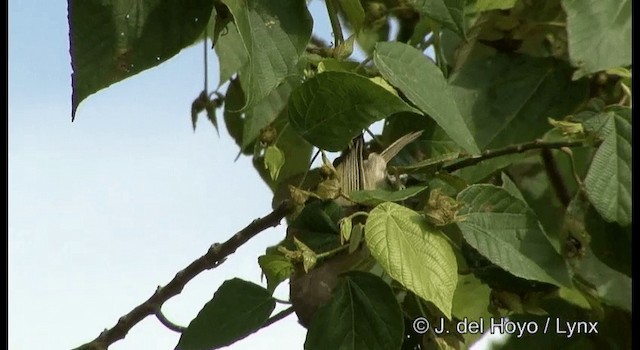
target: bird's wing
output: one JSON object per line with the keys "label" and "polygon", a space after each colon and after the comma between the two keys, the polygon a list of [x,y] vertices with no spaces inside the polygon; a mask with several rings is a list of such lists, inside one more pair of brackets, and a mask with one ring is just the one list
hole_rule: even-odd
{"label": "bird's wing", "polygon": [[393,158],[407,145],[413,141],[420,137],[423,131],[418,131],[403,136],[401,137],[388,147],[380,154],[387,163]]}

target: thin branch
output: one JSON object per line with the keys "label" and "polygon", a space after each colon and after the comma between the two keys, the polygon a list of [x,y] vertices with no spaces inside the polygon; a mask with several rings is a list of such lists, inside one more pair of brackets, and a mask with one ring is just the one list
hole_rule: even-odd
{"label": "thin branch", "polygon": [[564,180],[559,170],[556,162],[550,149],[541,149],[541,156],[545,170],[546,174],[553,189],[556,195],[562,206],[566,208],[571,200],[571,195],[570,195]]}
{"label": "thin branch", "polygon": [[180,294],[186,284],[203,271],[215,268],[224,261],[226,257],[233,253],[241,246],[254,236],[270,227],[277,226],[284,217],[291,212],[293,208],[289,201],[284,201],[278,207],[265,217],[257,219],[231,237],[225,243],[212,245],[205,254],[191,263],[185,268],[177,273],[173,279],[166,285],[157,289],[151,297],[120,318],[115,326],[105,330],[96,338],[92,341],[77,348],[77,350],[104,350],[117,341],[123,339],[131,328],[148,316],[154,314],[167,300],[176,295]]}
{"label": "thin branch", "polygon": [[208,52],[207,43],[207,37],[205,34],[203,42],[204,54],[204,87],[203,91],[205,91],[205,94],[208,94],[208,61],[207,50]]}
{"label": "thin branch", "polygon": [[570,141],[548,142],[541,140],[534,140],[536,141],[513,145],[498,149],[484,151],[479,155],[470,157],[449,165],[442,168],[443,171],[451,172],[474,165],[486,160],[510,154],[521,153],[531,150],[540,149],[558,149],[564,147],[580,147],[589,145],[584,141]]}
{"label": "thin branch", "polygon": [[292,307],[286,308],[288,309],[283,310],[271,317],[263,324],[261,328],[265,328],[274,323],[282,319],[283,319],[294,312],[294,308]]}
{"label": "thin branch", "polygon": [[183,333],[186,329],[187,328],[176,324],[171,321],[162,313],[161,308],[158,308],[155,313],[156,318],[167,328],[175,332],[179,333]]}
{"label": "thin branch", "polygon": [[329,16],[335,41],[334,47],[338,47],[342,42],[343,44],[344,39],[340,23],[339,21],[337,9],[334,2],[336,0],[325,0],[325,1]]}

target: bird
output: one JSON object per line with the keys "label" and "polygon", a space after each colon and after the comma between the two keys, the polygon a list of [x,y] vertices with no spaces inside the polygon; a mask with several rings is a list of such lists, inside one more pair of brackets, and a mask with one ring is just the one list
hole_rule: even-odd
{"label": "bird", "polygon": [[[353,139],[346,151],[342,161],[335,166],[336,172],[341,183],[343,193],[348,196],[351,192],[359,190],[369,190],[385,188],[387,184],[386,180],[387,176],[387,165],[402,149],[422,135],[423,131],[417,131],[405,135],[401,137],[385,149],[379,154],[374,152],[370,153],[366,159],[363,158],[364,139],[362,134]],[[339,204],[343,205],[347,204],[345,199],[338,198]]]}

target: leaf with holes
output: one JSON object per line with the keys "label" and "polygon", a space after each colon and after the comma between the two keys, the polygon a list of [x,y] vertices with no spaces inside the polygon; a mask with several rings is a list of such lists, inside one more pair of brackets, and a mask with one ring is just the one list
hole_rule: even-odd
{"label": "leaf with holes", "polygon": [[185,6],[180,0],[145,0],[132,3],[128,1],[96,0],[73,1],[68,0],[68,11],[71,64],[73,69],[72,78],[72,119],[74,119],[79,104],[90,95],[115,83],[148,69],[156,66],[169,59],[196,40],[203,31],[211,15],[213,2],[209,0],[196,0]]}
{"label": "leaf with holes", "polygon": [[379,205],[370,212],[365,228],[365,241],[372,255],[389,275],[420,297],[432,303],[449,318],[451,318],[452,300],[458,278],[456,258],[452,248],[442,233],[438,230],[430,226],[420,214],[400,205],[387,202]]}
{"label": "leaf with holes", "polygon": [[466,242],[493,263],[514,275],[521,278],[549,283],[561,286],[571,286],[570,278],[567,265],[561,256],[554,248],[546,236],[534,212],[521,200],[513,196],[505,189],[497,186],[481,184],[471,186],[464,190],[457,196],[457,200],[466,204],[457,214],[465,219],[456,223],[460,229]]}

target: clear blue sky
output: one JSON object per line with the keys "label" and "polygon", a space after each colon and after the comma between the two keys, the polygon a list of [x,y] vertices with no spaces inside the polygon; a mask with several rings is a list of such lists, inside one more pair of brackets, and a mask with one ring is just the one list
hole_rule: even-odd
{"label": "clear blue sky", "polygon": [[[9,349],[70,349],[94,338],[102,329],[112,327],[119,317],[150,296],[158,285],[166,284],[176,272],[205,252],[212,243],[222,241],[254,219],[270,211],[271,194],[245,156],[234,162],[238,149],[222,125],[219,138],[206,118],[201,118],[197,132],[193,133],[190,120],[190,103],[202,89],[202,51],[200,46],[187,49],[159,67],[149,70],[89,97],[79,107],[75,123],[71,124],[71,82],[66,1],[29,1],[9,0],[9,343]],[[256,261],[266,246],[277,243],[284,235],[284,227],[280,226],[262,234],[244,246],[218,269],[204,273],[191,282],[183,293],[165,304],[164,313],[175,322],[186,326],[224,280],[237,276],[260,284],[260,271]],[[291,316],[233,345],[233,349],[277,348],[300,349],[306,333]],[[150,316],[134,328],[125,339],[114,344],[110,349],[173,349],[179,337]],[[316,0],[311,4],[316,30],[322,37],[329,38],[329,27],[323,2]],[[210,85],[217,86],[218,67],[214,55],[210,55]],[[275,293],[281,298],[288,299],[288,285],[284,284]]]}

